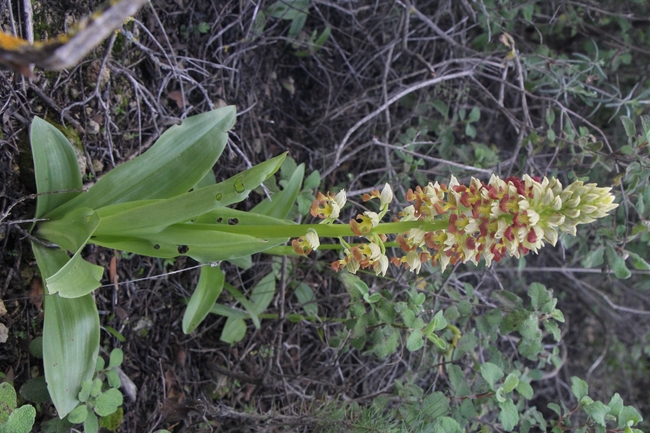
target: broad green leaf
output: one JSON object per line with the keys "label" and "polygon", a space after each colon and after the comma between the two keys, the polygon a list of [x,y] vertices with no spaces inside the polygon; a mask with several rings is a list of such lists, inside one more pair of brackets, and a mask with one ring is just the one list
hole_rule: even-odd
{"label": "broad green leaf", "polygon": [[92,386],[90,392],[90,396],[95,398],[99,396],[101,393],[103,385],[103,383],[101,379],[97,377],[92,382]]}
{"label": "broad green leaf", "polygon": [[81,250],[80,250],[54,275],[46,280],[46,284],[48,293],[53,294],[57,293],[64,298],[77,298],[89,294],[101,285],[100,280],[104,271],[102,267],[89,263],[80,256]]}
{"label": "broad green leaf", "polygon": [[496,365],[490,362],[484,362],[480,367],[481,374],[482,376],[490,386],[494,391],[496,382],[503,378],[504,374],[502,369]]}
{"label": "broad green leaf", "polygon": [[111,388],[99,395],[96,399],[94,403],[94,410],[97,415],[102,416],[107,416],[115,412],[119,406],[121,406],[123,402],[123,397],[121,392],[115,388]]}
{"label": "broad green leaf", "polygon": [[624,406],[623,401],[619,394],[615,393],[612,397],[610,401],[607,406],[610,408],[610,413],[614,416],[618,417],[622,410]]}
{"label": "broad green leaf", "polygon": [[513,391],[518,384],[519,382],[519,375],[513,372],[508,375],[504,381],[501,387],[503,391],[507,393]]}
{"label": "broad green leaf", "polygon": [[448,417],[439,417],[435,422],[431,431],[438,433],[461,433],[463,430],[455,419]]}
{"label": "broad green leaf", "polygon": [[66,214],[61,218],[40,223],[37,227],[35,235],[54,243],[63,249],[75,252],[84,247],[100,222],[100,218],[97,212],[88,208],[78,208]]}
{"label": "broad green leaf", "polygon": [[275,194],[269,199],[268,198],[261,202],[252,209],[251,212],[265,215],[281,219],[286,218],[295,202],[300,190],[303,181],[305,166],[304,164],[300,164],[291,176],[283,190]]}
{"label": "broad green leaf", "polygon": [[633,252],[629,251],[627,251],[634,267],[635,269],[647,271],[650,270],[650,265],[644,258],[637,254]]}
{"label": "broad green leaf", "polygon": [[5,423],[9,417],[10,413],[16,408],[17,402],[17,395],[15,390],[11,383],[5,382],[0,384],[0,425]]}
{"label": "broad green leaf", "polygon": [[618,428],[621,429],[627,426],[628,427],[634,426],[643,420],[643,418],[635,408],[631,406],[624,406],[619,415],[618,416]]}
{"label": "broad green leaf", "polygon": [[49,394],[47,390],[47,385],[43,376],[38,376],[30,379],[22,385],[19,392],[22,397],[26,400],[30,402],[37,403],[43,403],[50,400]]}
{"label": "broad green leaf", "polygon": [[605,247],[602,245],[588,252],[586,256],[581,260],[581,266],[588,268],[596,267],[601,266],[604,262],[604,257]]}
{"label": "broad green leaf", "polygon": [[534,340],[541,339],[542,334],[539,328],[539,321],[537,315],[534,313],[530,313],[523,322],[519,325],[518,330],[524,339],[529,339]]}
{"label": "broad green leaf", "polygon": [[59,220],[45,223],[39,227],[38,233],[46,232],[45,238],[56,241],[66,249],[75,251],[74,256],[53,275],[46,279],[46,289],[49,294],[59,293],[61,297],[72,298],[83,296],[91,292],[101,285],[100,280],[103,274],[103,268],[85,261],[81,256],[82,250],[99,223],[99,217],[94,210],[86,208],[80,208],[72,211]]}
{"label": "broad green leaf", "polygon": [[34,407],[30,405],[24,405],[12,412],[5,425],[0,427],[3,433],[28,433],[31,431],[35,421],[36,411]]}
{"label": "broad green leaf", "polygon": [[220,339],[225,342],[231,344],[240,341],[245,336],[246,332],[246,324],[244,320],[231,317],[228,317],[224,326]]}
{"label": "broad green leaf", "polygon": [[[80,402],[87,402],[90,396],[91,391],[93,387],[93,381],[91,380],[86,380],[88,381],[84,381],[81,385],[81,388],[79,392],[78,398]],[[102,359],[99,356],[98,359]]]}
{"label": "broad green leaf", "polygon": [[86,404],[82,404],[78,406],[73,410],[72,410],[68,416],[68,421],[74,424],[78,424],[83,423],[86,419],[88,415],[88,408]]}
{"label": "broad green leaf", "polygon": [[274,239],[276,238],[262,239],[246,235],[223,232],[217,225],[179,224],[168,227],[160,233],[150,234],[143,238],[112,236],[104,236],[93,238],[92,242],[101,246],[153,257],[166,258],[171,258],[183,255],[191,257],[200,262],[205,263],[232,259],[263,251],[286,242],[288,238]]}
{"label": "broad green leaf", "polygon": [[574,376],[575,377],[571,377],[571,390],[579,403],[582,398],[588,395],[588,387],[587,383],[583,380],[579,378]]}
{"label": "broad green leaf", "polygon": [[389,333],[383,337],[381,341],[377,343],[373,351],[375,355],[380,358],[384,358],[389,355],[395,353],[399,345],[399,333],[392,328],[391,326],[386,329]]}
{"label": "broad green leaf", "polygon": [[599,401],[597,401],[589,405],[584,406],[584,411],[590,416],[591,416],[595,423],[601,426],[605,427],[606,423],[605,416],[610,412],[610,408],[605,405]]}
{"label": "broad green leaf", "polygon": [[[99,348],[100,329],[98,312],[92,295],[89,294],[78,298],[63,298],[57,295],[47,295],[44,300],[43,350],[45,375],[50,395],[60,417],[64,417],[79,404],[77,397],[82,383],[92,378]],[[68,255],[61,250],[52,250],[33,243],[32,246],[42,277],[46,279],[57,272],[68,260]]]}
{"label": "broad green leaf", "polygon": [[411,352],[416,351],[420,349],[424,346],[424,340],[423,335],[421,329],[414,329],[410,334],[407,340],[406,345],[407,349]]}
{"label": "broad green leaf", "polygon": [[523,397],[529,400],[533,398],[534,392],[532,386],[527,382],[520,380],[516,387],[517,392]]}
{"label": "broad green leaf", "polygon": [[315,298],[314,293],[310,286],[305,283],[300,283],[296,288],[294,292],[298,300],[302,305],[303,309],[308,316],[313,317],[318,315],[318,305]]}
{"label": "broad green leaf", "polygon": [[470,394],[470,387],[461,368],[454,364],[449,364],[447,367],[448,376],[451,383],[452,388],[456,397],[466,396]]}
{"label": "broad green leaf", "polygon": [[90,294],[82,297],[69,299],[53,295],[47,296],[44,301],[45,318],[44,327],[44,358],[45,376],[48,383],[48,389],[60,417],[67,415],[78,403],[77,396],[82,382],[91,378],[94,372],[95,359],[98,353],[99,345],[99,318],[94,300]]}
{"label": "broad green leaf", "polygon": [[99,429],[99,425],[97,416],[93,413],[89,412],[87,417],[85,421],[84,422],[84,433],[98,433]]}
{"label": "broad green leaf", "polygon": [[246,198],[252,189],[256,188],[267,178],[277,171],[286,155],[286,153],[255,166],[222,182],[193,191],[184,193],[167,199],[154,201],[148,200],[138,201],[106,207],[97,210],[101,218],[100,224],[96,231],[96,236],[136,236],[141,237],[146,234],[159,232],[171,225],[192,219],[218,208],[238,202]]}
{"label": "broad green leaf", "polygon": [[187,118],[179,125],[173,126],[163,133],[154,145],[142,155],[115,168],[101,178],[87,192],[77,196],[47,215],[51,217],[65,213],[74,208],[85,207],[96,209],[113,204],[137,200],[170,198],[186,192],[201,180],[213,166],[221,154],[227,142],[227,132],[235,123],[235,107],[229,106]]}
{"label": "broad green leaf", "polygon": [[223,285],[225,280],[225,275],[218,266],[208,266],[201,267],[199,280],[185,311],[182,324],[183,332],[187,334],[192,332],[206,317],[223,289]]}
{"label": "broad green leaf", "polygon": [[252,290],[251,297],[250,296],[251,301],[255,307],[255,314],[262,314],[267,308],[273,299],[276,290],[274,274],[271,272],[261,279]]}
{"label": "broad green leaf", "polygon": [[447,414],[449,411],[449,399],[441,392],[434,392],[426,397],[423,401],[421,407],[421,411],[425,414],[432,419],[438,418],[443,415]]}
{"label": "broad green leaf", "polygon": [[[35,179],[39,195],[37,199],[35,218],[40,218],[78,195],[82,188],[82,179],[75,151],[65,136],[55,127],[39,117],[35,117],[30,128],[30,138],[34,162]],[[65,190],[79,190],[62,193],[56,192]]]}
{"label": "broad green leaf", "polygon": [[116,348],[112,350],[110,354],[108,369],[119,367],[122,363],[124,358],[124,353],[121,348]]}
{"label": "broad green leaf", "polygon": [[621,116],[620,118],[624,128],[625,132],[629,139],[630,138],[634,138],[634,137],[636,133],[636,128],[633,120],[626,116]]}
{"label": "broad green leaf", "polygon": [[519,421],[519,415],[517,409],[512,400],[509,399],[502,403],[499,403],[500,410],[499,419],[505,431],[512,431]]}
{"label": "broad green leaf", "polygon": [[112,388],[120,388],[121,384],[121,380],[117,371],[116,372],[117,369],[105,371],[106,378],[108,385]]}
{"label": "broad green leaf", "polygon": [[618,255],[614,249],[611,245],[607,245],[606,250],[606,255],[608,262],[616,277],[621,279],[625,279],[631,277],[631,272],[627,268],[624,259]]}
{"label": "broad green leaf", "polygon": [[[529,288],[528,294],[531,299],[531,304],[535,311],[539,311],[544,307],[548,308],[547,304],[551,304],[552,297],[550,291],[545,288],[542,284],[536,283],[532,283]],[[549,313],[550,309],[547,311],[542,311],[542,313]]]}

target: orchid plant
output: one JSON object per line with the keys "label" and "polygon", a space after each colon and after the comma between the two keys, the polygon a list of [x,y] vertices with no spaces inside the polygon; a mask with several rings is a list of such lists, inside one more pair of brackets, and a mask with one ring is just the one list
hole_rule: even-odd
{"label": "orchid plant", "polygon": [[[183,331],[192,332],[211,311],[228,317],[225,327],[236,328],[239,339],[245,331],[244,319],[251,319],[259,328],[260,316],[272,300],[275,289],[273,276],[263,278],[249,299],[228,284],[219,263],[227,260],[243,268],[250,266],[252,253],[304,256],[321,247],[321,238],[338,238],[341,256],[330,265],[337,272],[345,270],[352,274],[364,268],[385,277],[391,263],[418,273],[426,263],[444,270],[447,266],[484,260],[487,266],[507,256],[519,257],[538,250],[546,243],[555,245],[561,233],[576,235],[576,225],[593,222],[617,207],[610,189],[576,181],[565,188],[556,178],[512,177],[505,179],[494,176],[486,183],[474,178],[465,186],[452,176],[449,184],[433,183],[408,190],[405,199],[410,203],[398,212],[392,222],[384,222],[395,197],[389,184],[364,196],[364,201],[380,201],[377,212],[367,210],[346,224],[338,223],[346,200],[346,192],[318,194],[310,209],[311,215],[322,220],[319,224],[298,224],[286,218],[303,184],[304,165],[298,167],[282,189],[247,213],[226,207],[244,199],[279,169],[286,155],[280,155],[217,184],[212,169],[227,143],[227,132],[235,122],[235,108],[227,107],[189,118],[165,132],[152,148],[139,157],[112,170],[84,192],[74,150],[66,138],[53,126],[37,117],[32,124],[31,137],[38,193],[33,249],[45,285],[44,364],[48,389],[60,417],[87,410],[79,390],[93,378],[99,350],[99,320],[92,292],[99,287],[105,269],[82,259],[83,248],[89,244],[160,258],[187,256],[204,263],[196,289],[188,303],[183,322]],[[421,337],[425,324],[398,305],[391,314],[400,311],[410,332],[409,350],[422,348]],[[433,333],[449,326],[439,311],[427,327],[427,336],[443,350],[448,345]],[[546,301],[535,304],[546,316],[561,320],[546,289],[535,289]],[[215,303],[224,286],[244,308],[245,312]],[[352,282],[368,302],[376,301],[364,285],[344,277],[344,284]],[[389,259],[387,250],[396,246],[403,252]],[[456,342],[461,331],[452,329]],[[352,237],[361,238],[361,242],[351,242]],[[388,337],[394,343],[396,333]]]}

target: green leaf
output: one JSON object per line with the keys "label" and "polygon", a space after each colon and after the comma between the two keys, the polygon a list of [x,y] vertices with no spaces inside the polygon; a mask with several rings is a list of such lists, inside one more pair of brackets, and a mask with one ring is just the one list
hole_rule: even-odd
{"label": "green leaf", "polygon": [[218,266],[213,266],[210,265],[201,267],[199,280],[196,288],[189,301],[183,317],[182,328],[184,333],[189,334],[202,322],[209,313],[212,307],[223,290],[225,279],[225,275]]}
{"label": "green leaf", "polygon": [[[91,380],[86,380],[88,381],[84,381],[81,385],[81,389],[79,392],[78,398],[80,402],[84,402],[88,401],[93,385],[93,381]],[[100,357],[97,359],[101,359]]]}
{"label": "green leaf", "polygon": [[549,127],[553,127],[552,126],[555,120],[555,113],[553,109],[549,107],[546,111],[546,122]]}
{"label": "green leaf", "polygon": [[501,410],[499,415],[499,419],[505,431],[512,431],[519,421],[519,414],[515,405],[512,400],[509,399],[504,402],[498,404]]}
{"label": "green leaf", "polygon": [[425,397],[422,403],[421,408],[422,413],[426,415],[432,419],[438,418],[448,413],[450,408],[449,403],[449,399],[441,392],[435,392]]}
{"label": "green leaf", "polygon": [[513,372],[508,375],[503,383],[501,387],[505,393],[508,393],[514,390],[515,388],[519,383],[519,375]]}
{"label": "green leaf", "polygon": [[98,433],[99,431],[98,419],[96,415],[94,413],[90,412],[89,412],[87,417],[85,421],[84,422],[84,433]]}
{"label": "green leaf", "polygon": [[10,413],[16,408],[17,402],[17,397],[16,392],[12,384],[7,382],[0,383],[0,425],[5,423],[9,417]]}
{"label": "green leaf", "polygon": [[538,340],[541,339],[541,332],[539,328],[539,321],[537,315],[534,313],[530,313],[521,323],[518,328],[518,330],[524,339]]}
{"label": "green leaf", "polygon": [[252,290],[250,299],[255,308],[254,311],[255,315],[259,315],[265,311],[272,301],[276,291],[275,278],[274,274],[271,272],[261,279]]}
{"label": "green leaf", "polygon": [[[75,151],[67,139],[58,129],[39,117],[35,117],[30,128],[30,138],[34,164],[35,179],[38,193],[35,218],[40,218],[80,194],[82,187],[81,175]],[[64,190],[78,190],[63,193]]]}
{"label": "green leaf", "polygon": [[532,386],[527,382],[520,380],[517,385],[516,388],[517,392],[523,397],[529,400],[533,398],[534,392]]}
{"label": "green leaf", "polygon": [[606,425],[605,415],[606,415],[610,412],[610,408],[604,405],[601,401],[596,401],[589,405],[584,406],[584,411],[593,419],[595,423],[601,426],[605,427]]}
{"label": "green leaf", "polygon": [[407,350],[412,351],[410,352],[416,351],[420,349],[424,346],[424,341],[422,331],[419,329],[414,329],[410,334],[407,340],[406,344]]}
{"label": "green leaf", "polygon": [[503,378],[504,374],[502,369],[496,365],[490,362],[484,362],[480,367],[481,374],[482,376],[490,386],[491,389],[493,390],[497,389],[495,387],[496,382]]}
{"label": "green leaf", "polygon": [[12,412],[9,417],[6,423],[2,428],[3,433],[29,433],[31,430],[35,420],[36,412],[35,408],[30,405],[24,405]]}
{"label": "green leaf", "polygon": [[562,416],[562,411],[559,405],[555,403],[550,403],[546,406],[554,412],[560,417]]}
{"label": "green leaf", "polygon": [[550,313],[554,305],[552,305],[552,296],[549,290],[546,289],[542,284],[536,283],[532,283],[529,288],[528,294],[531,299],[531,304],[535,311],[540,311],[543,313]]}
{"label": "green leaf", "polygon": [[473,123],[478,121],[479,119],[480,121],[481,113],[480,109],[476,106],[474,106],[470,112],[467,120],[468,120],[469,123]]}
{"label": "green leaf", "polygon": [[104,271],[102,267],[90,263],[82,258],[80,249],[56,274],[45,280],[48,294],[54,294],[58,293],[62,298],[78,298],[89,294],[101,285],[100,281]]}
{"label": "green leaf", "polygon": [[582,398],[588,395],[588,386],[586,382],[579,378],[574,376],[575,377],[571,377],[571,389],[578,402],[580,402]]}
{"label": "green leaf", "polygon": [[625,279],[631,277],[631,272],[627,268],[624,259],[618,255],[614,249],[611,245],[607,245],[606,252],[608,263],[612,269],[616,277],[621,279]]}
{"label": "green leaf", "polygon": [[303,282],[298,285],[295,290],[294,293],[299,302],[303,304],[302,307],[306,314],[310,317],[314,317],[318,315],[318,305],[313,291],[309,285]]}
{"label": "green leaf", "polygon": [[68,420],[73,424],[78,424],[83,423],[86,419],[88,415],[88,408],[86,404],[81,404],[71,411],[68,416]]}
{"label": "green leaf", "polygon": [[626,116],[621,116],[620,118],[624,128],[625,132],[629,139],[630,138],[634,138],[636,134],[636,129],[634,121],[628,117]]}
{"label": "green leaf", "polygon": [[140,200],[170,198],[186,192],[204,177],[213,166],[221,154],[227,142],[227,132],[235,122],[235,107],[229,106],[187,118],[182,124],[173,126],[163,133],[153,146],[142,155],[115,168],[101,178],[87,192],[77,196],[48,214],[48,218],[63,214],[72,209],[83,207],[95,209],[118,203]]}
{"label": "green leaf", "polygon": [[121,384],[121,380],[119,375],[117,371],[115,370],[110,370],[105,373],[108,384],[111,388],[120,388]]}
{"label": "green leaf", "polygon": [[[45,279],[46,283],[46,290],[48,294],[59,293],[62,297],[71,298],[83,296],[91,292],[101,285],[100,280],[103,274],[103,268],[85,261],[81,256],[83,248],[94,232],[99,222],[99,217],[94,210],[86,208],[80,208],[72,211],[59,220],[46,222],[38,226],[37,234],[57,243],[66,249],[76,251],[70,260],[65,253],[58,254],[62,262],[65,255],[65,262],[52,276]],[[50,254],[54,250],[45,250]]]}
{"label": "green leaf", "polygon": [[447,325],[447,321],[444,316],[443,310],[439,310],[435,315],[432,320],[429,326],[431,326],[433,331],[438,331],[444,329]]}
{"label": "green leaf", "polygon": [[101,379],[97,377],[92,382],[92,386],[90,392],[90,396],[94,398],[99,396],[101,393],[103,385],[103,383]]}
{"label": "green leaf", "polygon": [[124,359],[124,354],[121,348],[116,348],[111,351],[110,355],[108,368],[110,369],[118,367],[121,365]]}
{"label": "green leaf", "polygon": [[[98,312],[92,295],[89,294],[78,298],[63,298],[57,295],[46,296],[44,300],[43,350],[45,375],[50,395],[60,417],[64,417],[79,404],[77,397],[82,383],[92,378],[99,349],[100,326]],[[47,278],[57,272],[68,260],[67,254],[60,250],[51,250],[36,244],[31,245],[43,278]]]}
{"label": "green leaf", "polygon": [[241,340],[242,340],[246,333],[246,325],[244,320],[232,317],[228,317],[224,326],[220,339],[225,342],[232,344]]}
{"label": "green leaf", "polygon": [[39,376],[30,379],[22,385],[19,392],[22,397],[26,400],[35,403],[43,403],[50,400],[49,394],[47,390],[47,385],[44,376]]}
{"label": "green leaf", "polygon": [[612,416],[618,417],[622,410],[624,406],[623,401],[619,394],[615,393],[612,397],[610,401],[607,406],[610,408],[610,412]]}
{"label": "green leaf", "polygon": [[167,228],[161,232],[140,237],[102,236],[93,239],[93,243],[101,246],[153,257],[166,258],[173,258],[179,256],[188,256],[202,263],[207,263],[233,259],[263,251],[286,242],[288,238],[261,238],[222,231],[218,224],[211,225],[205,224],[191,224],[176,224]]}
{"label": "green leaf", "polygon": [[634,426],[643,420],[643,418],[635,408],[631,406],[624,406],[619,415],[618,416],[618,428],[621,429],[627,426],[628,427]]}
{"label": "green leaf", "polygon": [[280,219],[286,218],[291,210],[299,193],[303,180],[305,168],[305,164],[300,164],[290,178],[283,190],[273,195],[270,199],[268,198],[261,202],[252,209],[251,212],[265,215]]}
{"label": "green leaf", "polygon": [[635,269],[640,270],[649,271],[650,269],[650,264],[643,258],[639,255],[633,252],[629,251],[626,252],[629,256]]}
{"label": "green leaf", "polygon": [[463,431],[458,423],[455,419],[448,417],[442,417],[436,420],[431,431],[438,433],[460,433]]}
{"label": "green leaf", "polygon": [[94,236],[136,236],[141,237],[146,234],[157,233],[174,224],[190,220],[218,208],[239,202],[246,198],[253,189],[258,187],[262,182],[278,170],[286,155],[286,152],[240,173],[222,182],[193,191],[180,194],[170,198],[158,200],[143,200],[117,204],[97,209],[101,219]]}
{"label": "green leaf", "polygon": [[115,412],[119,406],[121,406],[123,402],[123,397],[121,392],[117,389],[111,388],[97,397],[94,403],[94,410],[97,415],[102,416],[107,416]]}
{"label": "green leaf", "polygon": [[602,245],[588,252],[586,256],[581,260],[581,266],[587,268],[591,268],[601,266],[604,262],[604,257],[605,247]]}
{"label": "green leaf", "polygon": [[[386,327],[385,330],[384,336],[381,341],[377,343],[373,351],[376,356],[380,358],[384,358],[391,354],[395,353],[399,345],[399,333],[395,331],[393,327]],[[386,331],[388,333],[386,336]]]}
{"label": "green leaf", "polygon": [[470,387],[461,368],[455,364],[451,364],[447,366],[447,371],[452,388],[454,391],[454,396],[459,397],[466,396],[470,394]]}

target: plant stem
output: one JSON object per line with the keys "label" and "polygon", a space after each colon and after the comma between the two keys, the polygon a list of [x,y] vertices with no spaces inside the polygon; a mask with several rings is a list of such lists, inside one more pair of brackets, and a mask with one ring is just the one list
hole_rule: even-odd
{"label": "plant stem", "polygon": [[[231,233],[244,234],[261,238],[268,237],[280,238],[284,237],[295,238],[305,235],[309,229],[315,230],[319,237],[333,237],[356,236],[352,231],[348,224],[323,225],[322,224],[278,225],[237,225],[193,224],[193,227],[197,229],[214,230]],[[381,223],[372,229],[368,235],[375,234],[397,234],[406,232],[411,229],[415,228],[419,228],[427,232],[445,229],[449,221],[443,220],[433,222],[413,221],[403,222]]]}

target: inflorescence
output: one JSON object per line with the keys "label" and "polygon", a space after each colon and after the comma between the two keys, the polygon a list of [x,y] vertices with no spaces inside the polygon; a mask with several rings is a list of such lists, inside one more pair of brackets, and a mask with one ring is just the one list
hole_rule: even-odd
{"label": "inflorescence", "polygon": [[[450,264],[471,262],[477,264],[482,259],[489,265],[507,256],[521,257],[531,251],[536,252],[547,242],[554,246],[560,233],[576,235],[576,225],[593,222],[617,207],[610,189],[577,181],[565,188],[556,178],[512,177],[503,180],[493,175],[487,184],[472,177],[468,186],[460,184],[453,175],[449,184],[430,183],[423,188],[409,189],[405,198],[412,204],[399,211],[396,222],[418,221],[423,223],[397,236],[396,242],[405,254],[400,257],[391,257],[390,262],[418,273],[423,263],[440,264],[442,271]],[[392,189],[387,183],[381,193],[377,190],[363,196],[364,201],[380,199],[380,213],[365,211],[350,222],[350,228],[355,235],[365,238],[366,242],[352,246],[339,237],[345,256],[331,265],[337,271],[345,268],[353,273],[360,269],[372,268],[377,275],[385,275],[389,263],[386,253],[386,236],[375,232],[393,199]],[[346,201],[345,190],[335,195],[319,193],[310,210],[313,216],[323,219],[322,223],[333,225]],[[310,229],[306,236],[293,240],[292,245],[299,254],[306,255],[320,246],[317,230]]]}

